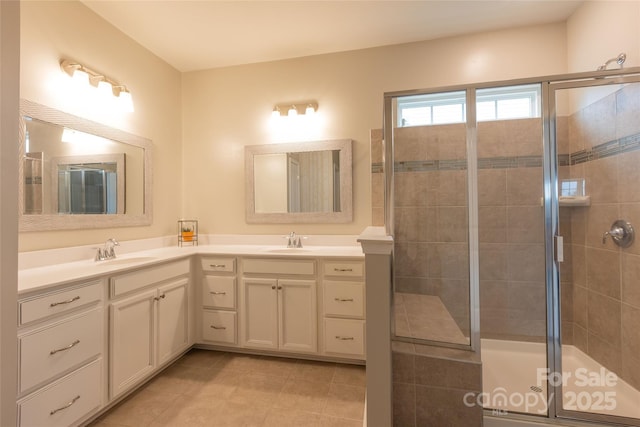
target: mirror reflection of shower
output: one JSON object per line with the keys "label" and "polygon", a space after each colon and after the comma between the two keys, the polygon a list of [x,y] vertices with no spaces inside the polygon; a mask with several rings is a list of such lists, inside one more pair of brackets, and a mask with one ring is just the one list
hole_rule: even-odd
{"label": "mirror reflection of shower", "polygon": [[622,70],[623,66],[623,65],[626,60],[626,55],[625,53],[621,53],[616,57],[612,58],[606,61],[601,65],[597,68],[597,71],[605,71],[610,64],[614,62],[618,64]]}

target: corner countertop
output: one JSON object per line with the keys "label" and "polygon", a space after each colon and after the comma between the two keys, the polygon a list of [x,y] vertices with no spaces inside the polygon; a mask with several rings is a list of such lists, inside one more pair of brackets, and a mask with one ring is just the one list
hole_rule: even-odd
{"label": "corner countertop", "polygon": [[242,256],[277,258],[323,258],[342,257],[363,259],[364,255],[359,245],[318,246],[307,246],[303,248],[293,248],[289,249],[281,245],[214,244],[198,246],[181,247],[171,246],[126,253],[112,260],[101,261],[87,260],[60,263],[52,265],[23,269],[18,271],[18,296],[23,297],[33,292],[65,285],[79,280],[92,280],[130,270],[198,255]]}

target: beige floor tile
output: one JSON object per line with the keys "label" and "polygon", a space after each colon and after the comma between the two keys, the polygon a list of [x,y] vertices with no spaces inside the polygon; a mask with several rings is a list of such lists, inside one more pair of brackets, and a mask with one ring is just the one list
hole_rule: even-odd
{"label": "beige floor tile", "polygon": [[362,427],[362,420],[349,419],[343,418],[339,418],[327,416],[322,416],[320,425],[323,427]]}
{"label": "beige floor tile", "polygon": [[243,374],[238,380],[237,388],[229,395],[228,400],[237,403],[263,407],[264,408],[270,408],[276,401],[286,381],[285,379],[263,374],[250,372]]}
{"label": "beige floor tile", "polygon": [[336,363],[309,361],[304,360],[297,363],[291,375],[292,378],[296,378],[307,381],[320,382],[328,383],[332,382],[336,367]]}
{"label": "beige floor tile", "polygon": [[343,384],[338,384],[332,383],[330,387],[329,393],[326,405],[323,411],[323,415],[339,418],[346,418],[362,420],[364,411],[365,387],[355,386]]}
{"label": "beige floor tile", "polygon": [[322,415],[298,410],[283,410],[274,408],[269,411],[262,427],[322,427]]}
{"label": "beige floor tile", "polygon": [[333,382],[334,383],[362,386],[362,387],[366,386],[366,371],[364,366],[358,365],[352,365],[340,364],[337,365],[334,373]]}
{"label": "beige floor tile", "polygon": [[207,397],[201,397],[195,398],[188,396],[178,396],[161,415],[156,417],[149,427],[203,427],[213,425],[212,422],[220,411],[224,403],[223,400]]}
{"label": "beige floor tile", "polygon": [[192,349],[179,359],[175,364],[179,366],[186,366],[194,368],[200,368],[209,369],[214,367],[224,360],[228,360],[230,356],[226,353],[199,349]]}
{"label": "beige floor tile", "polygon": [[327,401],[330,388],[330,383],[315,382],[302,380],[295,378],[290,378],[284,386],[273,407],[280,409],[293,409],[301,411],[317,413],[322,413]]}
{"label": "beige floor tile", "polygon": [[106,414],[102,419],[107,425],[112,424],[134,427],[139,427],[148,426],[154,419],[165,411],[171,403],[179,397],[180,394],[155,391],[145,387],[118,405]]}
{"label": "beige floor tile", "polygon": [[197,388],[209,380],[208,370],[199,369],[186,366],[173,365],[168,368],[160,375],[150,381],[146,388],[154,391],[181,394],[187,393],[192,389]]}

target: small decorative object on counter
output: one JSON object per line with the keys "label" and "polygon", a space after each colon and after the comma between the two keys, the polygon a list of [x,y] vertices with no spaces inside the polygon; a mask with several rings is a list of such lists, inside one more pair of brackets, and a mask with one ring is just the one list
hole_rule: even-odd
{"label": "small decorative object on counter", "polygon": [[198,221],[194,220],[182,219],[178,221],[178,244],[180,247],[185,245],[192,246],[198,246]]}

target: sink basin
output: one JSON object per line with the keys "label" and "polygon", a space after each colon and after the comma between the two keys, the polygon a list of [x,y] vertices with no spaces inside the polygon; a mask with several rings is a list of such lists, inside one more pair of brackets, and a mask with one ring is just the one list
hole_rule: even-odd
{"label": "sink basin", "polygon": [[155,257],[146,257],[142,256],[140,257],[120,258],[110,259],[112,260],[97,261],[95,265],[122,265],[140,263],[152,261],[158,259]]}
{"label": "sink basin", "polygon": [[303,248],[269,248],[271,249],[266,249],[265,252],[272,253],[290,254],[303,253],[307,253],[311,252],[311,250]]}

